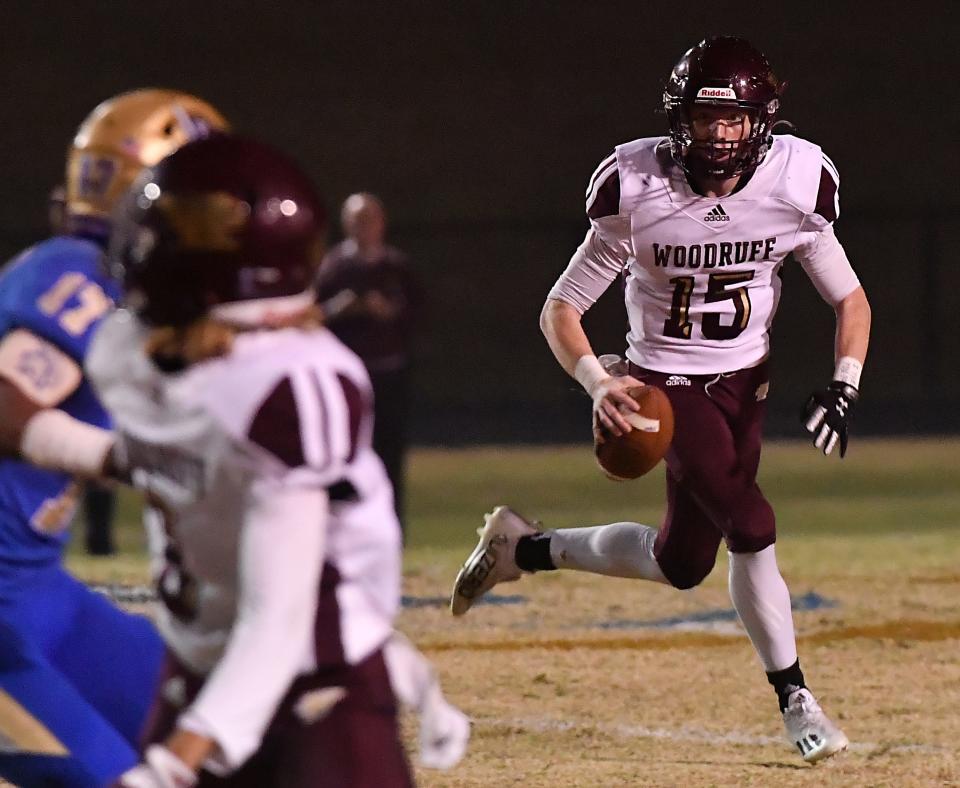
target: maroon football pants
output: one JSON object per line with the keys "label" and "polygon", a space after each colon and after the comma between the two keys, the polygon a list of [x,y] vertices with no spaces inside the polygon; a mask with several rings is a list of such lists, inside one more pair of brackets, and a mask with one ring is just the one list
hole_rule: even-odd
{"label": "maroon football pants", "polygon": [[[399,735],[397,709],[382,653],[377,651],[357,666],[344,666],[298,678],[285,697],[269,727],[257,752],[233,774],[220,778],[203,771],[197,788],[412,788],[413,784],[407,759]],[[159,692],[147,724],[143,745],[162,741],[172,732],[178,716],[200,691],[204,681],[190,672],[168,653]],[[315,721],[306,721],[296,711],[297,704],[307,694],[324,687],[343,687],[347,694],[323,716]],[[173,699],[169,688],[178,685],[186,690],[183,697]]]}
{"label": "maroon football pants", "polygon": [[659,386],[669,397],[675,416],[674,437],[666,458],[667,510],[655,544],[655,556],[666,578],[677,588],[690,588],[700,583],[712,570],[722,538],[731,552],[739,553],[758,552],[776,541],[774,513],[756,482],[762,443],[762,428],[766,410],[768,367],[764,362],[756,367],[719,375],[684,375],[658,372],[630,365],[630,374],[645,383]]}

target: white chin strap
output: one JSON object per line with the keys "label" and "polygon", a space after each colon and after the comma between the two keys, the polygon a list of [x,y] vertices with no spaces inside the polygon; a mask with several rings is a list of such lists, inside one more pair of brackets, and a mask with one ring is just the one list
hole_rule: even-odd
{"label": "white chin strap", "polygon": [[244,327],[253,327],[267,325],[284,319],[306,310],[316,303],[316,294],[312,287],[305,291],[296,295],[230,302],[217,305],[211,309],[210,314],[213,318],[232,325]]}

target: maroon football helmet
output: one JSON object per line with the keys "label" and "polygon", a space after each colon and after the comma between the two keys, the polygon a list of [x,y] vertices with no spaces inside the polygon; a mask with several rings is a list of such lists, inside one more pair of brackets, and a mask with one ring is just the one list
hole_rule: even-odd
{"label": "maroon football helmet", "polygon": [[[686,52],[674,68],[665,87],[663,100],[670,127],[669,135],[672,157],[684,171],[695,177],[729,178],[757,168],[772,143],[771,130],[785,84],[778,80],[765,56],[744,39],[736,37],[712,37],[704,40]],[[745,139],[733,141],[694,141],[690,123],[692,107],[700,105],[743,109],[751,120],[750,133]]]}
{"label": "maroon football helmet", "polygon": [[188,144],[141,174],[118,210],[108,256],[112,274],[123,282],[126,302],[148,325],[183,326],[215,309],[252,302],[281,306],[287,298],[309,293],[321,253],[326,214],[307,176],[290,159],[260,142],[221,134]]}

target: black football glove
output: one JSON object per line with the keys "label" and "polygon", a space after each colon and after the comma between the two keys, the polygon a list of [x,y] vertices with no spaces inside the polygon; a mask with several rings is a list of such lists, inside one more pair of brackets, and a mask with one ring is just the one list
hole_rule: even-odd
{"label": "black football glove", "polygon": [[858,389],[844,382],[834,380],[823,390],[813,393],[806,402],[801,415],[801,420],[808,432],[814,434],[814,445],[828,456],[839,440],[841,458],[845,456],[848,440],[848,429],[852,419],[853,411],[859,397]]}

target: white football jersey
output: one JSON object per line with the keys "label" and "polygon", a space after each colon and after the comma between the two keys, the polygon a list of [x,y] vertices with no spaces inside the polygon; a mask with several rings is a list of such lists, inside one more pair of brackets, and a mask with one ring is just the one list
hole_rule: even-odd
{"label": "white football jersey", "polygon": [[[222,656],[237,617],[243,580],[239,552],[242,526],[251,506],[251,491],[259,484],[278,490],[326,488],[330,499],[318,617],[309,652],[299,657],[303,673],[341,659],[355,665],[388,639],[399,604],[401,539],[390,486],[381,462],[372,449],[372,391],[362,362],[326,329],[258,331],[238,334],[230,354],[193,365],[179,372],[164,374],[143,354],[145,330],[129,312],[119,311],[105,321],[88,356],[88,373],[112,416],[136,483],[154,504],[150,543],[162,606],[158,624],[169,647],[185,665],[203,675],[212,670]],[[257,668],[269,672],[270,663]]]}
{"label": "white football jersey", "polygon": [[816,145],[789,135],[776,136],[767,155],[741,190],[717,199],[697,194],[670,156],[666,138],[643,138],[620,146],[596,171],[587,189],[587,212],[592,224],[588,237],[550,296],[573,303],[581,312],[596,299],[596,282],[605,287],[622,271],[625,276],[625,298],[629,322],[627,357],[639,366],[666,372],[713,374],[754,366],[769,354],[769,332],[780,298],[780,267],[793,251],[826,299],[834,303],[860,285],[831,229],[839,211],[838,194],[839,179],[835,167]]}

